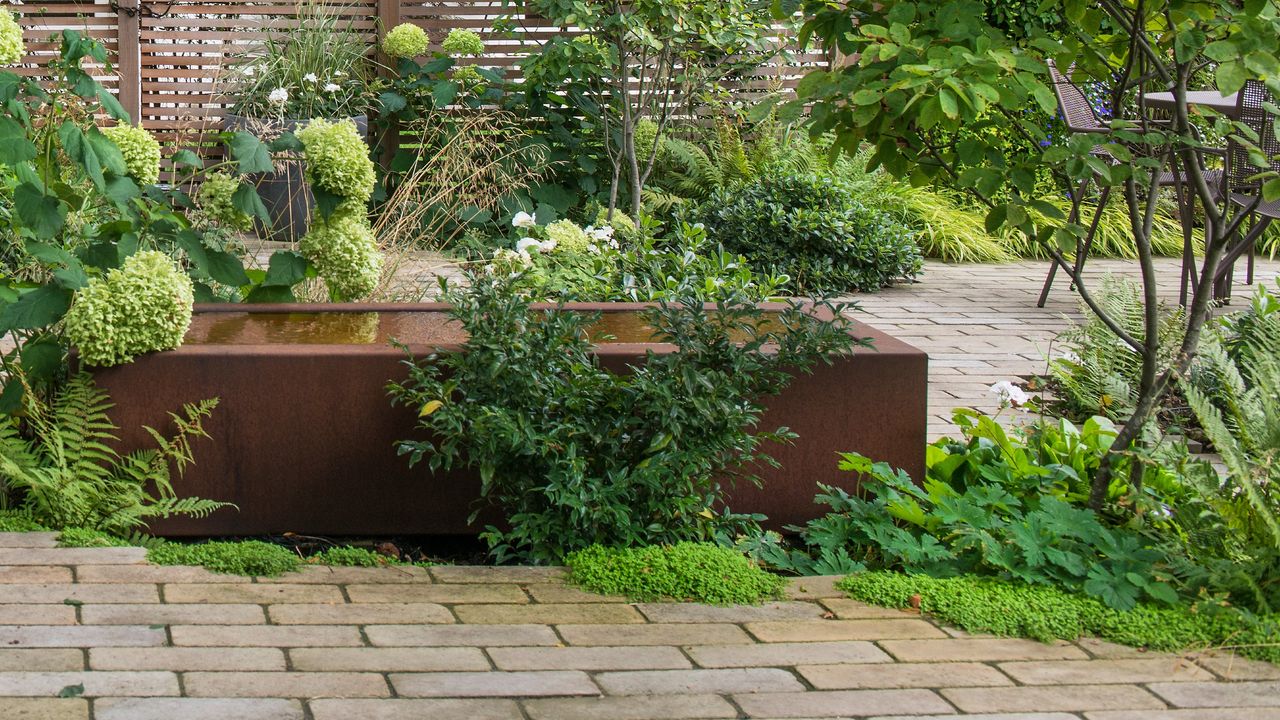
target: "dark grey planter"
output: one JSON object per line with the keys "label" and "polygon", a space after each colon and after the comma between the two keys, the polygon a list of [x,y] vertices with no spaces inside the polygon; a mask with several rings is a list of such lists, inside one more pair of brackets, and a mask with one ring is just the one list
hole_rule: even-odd
{"label": "dark grey planter", "polygon": [[[276,172],[254,176],[258,191],[271,219],[271,228],[261,228],[272,241],[295,242],[306,233],[314,201],[304,177],[305,163],[300,157],[276,160]],[[262,119],[229,114],[224,117],[224,128],[233,131],[247,131],[267,142],[287,131],[292,132],[310,122],[310,118]],[[363,137],[368,135],[368,115],[350,117]]]}

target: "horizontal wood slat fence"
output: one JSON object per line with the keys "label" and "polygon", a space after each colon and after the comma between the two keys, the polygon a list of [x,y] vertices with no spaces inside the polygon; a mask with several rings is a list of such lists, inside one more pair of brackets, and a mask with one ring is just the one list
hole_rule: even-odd
{"label": "horizontal wood slat fence", "polygon": [[[58,41],[49,37],[71,28],[100,39],[112,54],[114,65],[110,72],[100,67],[99,79],[115,92],[132,117],[167,143],[198,147],[201,133],[222,130],[220,120],[233,100],[219,93],[218,77],[224,65],[272,32],[297,26],[296,3],[242,0],[178,2],[135,0],[80,2],[67,0],[9,6],[24,29],[28,55],[21,72],[36,76],[57,52]],[[500,0],[351,0],[326,5],[350,18],[354,28],[376,42],[379,31],[407,21],[425,28],[436,48],[451,28],[473,29],[486,40],[487,53],[475,62],[513,74],[520,59],[554,36],[578,31],[553,27],[534,17],[524,17],[514,32],[495,33],[492,23],[509,12]],[[748,96],[775,88],[792,89],[805,72],[828,63],[824,54],[814,51],[781,54],[736,89]]]}

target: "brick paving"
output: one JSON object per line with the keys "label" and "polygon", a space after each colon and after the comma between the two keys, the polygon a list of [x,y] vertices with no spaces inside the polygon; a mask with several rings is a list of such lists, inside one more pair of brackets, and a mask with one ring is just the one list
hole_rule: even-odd
{"label": "brick paving", "polygon": [[[1044,374],[1048,358],[1060,354],[1051,341],[1076,318],[1080,317],[1078,298],[1060,273],[1044,309],[1035,307],[1049,263],[1031,260],[1005,264],[950,264],[928,261],[920,281],[853,298],[863,310],[853,316],[930,353],[929,438],[956,432],[950,418],[953,407],[973,407],[993,414],[998,410],[998,401],[989,389],[992,383]],[[1085,273],[1090,288],[1096,288],[1106,275],[1137,278],[1135,261],[1098,259],[1087,263]],[[1176,306],[1180,260],[1166,258],[1157,260],[1162,300]],[[1264,283],[1274,291],[1280,261],[1258,259],[1254,283]],[[1244,261],[1237,268],[1233,307],[1245,305],[1255,289],[1244,284]],[[1019,411],[1005,410],[1001,419],[1013,419]]]}
{"label": "brick paving", "polygon": [[1210,652],[1175,655],[1148,653],[1091,639],[1053,644],[969,635],[906,612],[870,607],[839,596],[830,577],[793,580],[787,599],[751,608],[637,602],[589,594],[566,584],[558,568],[310,568],[278,578],[239,579],[194,568],[148,566],[137,550],[55,548],[52,534],[0,534],[0,557],[16,565],[0,566],[0,720],[676,720],[696,718],[982,718],[988,720],[1256,720],[1280,718],[1280,667]]}

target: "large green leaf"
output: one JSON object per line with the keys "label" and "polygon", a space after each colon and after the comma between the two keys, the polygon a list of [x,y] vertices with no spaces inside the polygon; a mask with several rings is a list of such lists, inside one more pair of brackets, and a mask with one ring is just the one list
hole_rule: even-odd
{"label": "large green leaf", "polygon": [[207,271],[214,280],[224,285],[239,287],[250,283],[250,281],[240,260],[232,254],[221,251],[207,252],[208,260]]}
{"label": "large green leaf", "polygon": [[37,156],[37,148],[27,139],[25,130],[21,124],[8,117],[0,117],[0,163],[11,165],[30,160]]}
{"label": "large green leaf", "polygon": [[55,237],[64,227],[67,208],[56,196],[47,195],[34,185],[23,181],[14,191],[14,209],[18,220],[38,238],[47,239]]}
{"label": "large green leaf", "polygon": [[262,283],[263,286],[279,286],[290,287],[305,279],[308,263],[304,257],[295,251],[277,251],[270,257],[268,271]]}
{"label": "large green leaf", "polygon": [[269,147],[254,135],[244,131],[238,131],[233,135],[229,145],[232,158],[236,161],[240,173],[244,174],[263,173],[268,173],[274,170]]}
{"label": "large green leaf", "polygon": [[72,292],[64,288],[50,284],[26,292],[15,302],[5,306],[0,313],[0,333],[20,329],[35,329],[47,326],[59,320],[70,307]]}
{"label": "large green leaf", "polygon": [[247,183],[241,183],[234,192],[232,198],[232,204],[239,211],[262,220],[265,224],[270,225],[271,219],[267,209],[254,186]]}

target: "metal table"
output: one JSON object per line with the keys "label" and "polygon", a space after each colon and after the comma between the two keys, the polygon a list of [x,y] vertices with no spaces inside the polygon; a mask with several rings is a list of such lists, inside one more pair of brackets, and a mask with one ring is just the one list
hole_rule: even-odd
{"label": "metal table", "polygon": [[[1223,95],[1217,90],[1193,90],[1186,93],[1186,105],[1207,108],[1229,117],[1236,118],[1238,111],[1238,105],[1237,94]],[[1156,92],[1144,94],[1144,99],[1146,106],[1151,109],[1172,113],[1177,106],[1172,92]]]}

